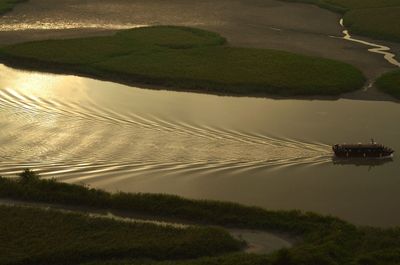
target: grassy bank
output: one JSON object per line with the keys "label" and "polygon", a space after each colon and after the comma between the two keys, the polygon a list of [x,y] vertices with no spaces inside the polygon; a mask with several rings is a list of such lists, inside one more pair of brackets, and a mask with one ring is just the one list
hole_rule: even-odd
{"label": "grassy bank", "polygon": [[3,61],[16,66],[55,72],[64,72],[84,75],[131,84],[139,83],[171,88],[175,90],[183,90],[210,93],[241,95],[277,95],[282,96],[305,95],[337,95],[363,87],[364,79],[360,71],[347,64],[327,59],[298,55],[282,51],[244,48],[236,48],[225,45],[225,39],[214,33],[191,28],[164,26],[152,27],[121,31],[113,36],[60,40],[52,40],[32,42],[4,47],[0,49],[0,56]]}
{"label": "grassy bank", "polygon": [[78,185],[72,185],[51,180],[41,180],[31,177],[29,172],[27,180],[18,181],[0,177],[0,198],[8,198],[49,203],[56,203],[81,206],[128,211],[143,216],[153,216],[159,218],[168,218],[204,224],[230,226],[238,228],[248,228],[268,230],[289,233],[295,235],[303,235],[313,231],[322,226],[345,224],[341,220],[331,217],[323,217],[312,213],[304,214],[298,211],[285,212],[275,211],[268,211],[255,207],[247,207],[232,203],[220,202],[203,200],[199,201],[186,199],[172,195],[132,193],[111,193]]}
{"label": "grassy bank", "polygon": [[283,1],[299,2],[315,4],[321,7],[344,14],[344,22],[346,27],[353,33],[362,35],[374,38],[400,42],[400,25],[399,21],[400,15],[400,0],[285,0]]}
{"label": "grassy bank", "polygon": [[112,258],[126,259],[127,258],[161,260],[176,260],[209,256],[240,250],[242,243],[234,239],[226,232],[220,229],[203,227],[191,227],[182,229],[148,224],[119,222],[101,218],[93,218],[83,215],[28,208],[10,207],[0,206],[0,264],[76,264],[80,262],[87,262],[94,259],[105,260]]}
{"label": "grassy bank", "polygon": [[376,86],[383,91],[389,94],[398,99],[400,99],[400,69],[396,71],[390,72],[383,75],[376,81]]}
{"label": "grassy bank", "polygon": [[[27,170],[17,179],[0,178],[0,197],[7,198],[33,201],[65,204],[124,210],[131,213],[159,218],[164,217],[204,224],[213,224],[233,227],[275,231],[294,236],[301,235],[302,241],[289,249],[276,252],[266,256],[240,254],[228,255],[217,257],[200,257],[189,260],[180,261],[175,258],[167,261],[157,261],[152,256],[143,261],[143,256],[133,258],[120,256],[98,259],[94,258],[87,264],[96,265],[148,264],[157,265],[214,265],[219,264],[228,265],[253,265],[258,264],[269,265],[356,265],[376,264],[389,265],[400,264],[400,228],[386,229],[363,227],[357,227],[337,218],[309,213],[278,211],[268,211],[260,208],[243,206],[238,204],[212,201],[190,200],[175,196],[147,194],[110,193],[81,186],[59,183],[53,180],[42,180]],[[229,238],[220,239],[215,242],[231,242]],[[227,249],[233,249],[238,246],[234,244]],[[180,249],[186,244],[178,245]]]}
{"label": "grassy bank", "polygon": [[1,15],[12,10],[15,6],[16,5],[19,3],[29,1],[27,0],[0,0],[0,15]]}

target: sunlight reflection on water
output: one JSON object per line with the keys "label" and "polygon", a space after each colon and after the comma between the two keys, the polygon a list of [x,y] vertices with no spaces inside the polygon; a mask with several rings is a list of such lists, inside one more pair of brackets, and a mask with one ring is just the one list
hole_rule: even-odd
{"label": "sunlight reflection on water", "polygon": [[66,22],[46,22],[38,21],[33,23],[24,23],[4,24],[0,24],[0,31],[13,31],[36,30],[52,30],[75,29],[102,29],[117,30],[134,28],[145,27],[149,25],[127,24],[98,23]]}
{"label": "sunlight reflection on water", "polygon": [[396,212],[399,195],[398,160],[373,167],[361,164],[332,163],[331,143],[358,142],[372,137],[400,151],[400,125],[394,121],[400,116],[400,105],[395,103],[348,100],[329,101],[315,100],[278,100],[258,98],[239,98],[166,91],[139,89],[113,83],[72,76],[44,74],[19,71],[0,65],[0,175],[13,175],[28,167],[36,170],[46,177],[55,177],[66,182],[83,183],[113,191],[152,192],[172,193],[194,198],[222,199],[277,209],[302,209],[334,214],[358,223],[382,225],[400,224],[400,215],[386,214]]}

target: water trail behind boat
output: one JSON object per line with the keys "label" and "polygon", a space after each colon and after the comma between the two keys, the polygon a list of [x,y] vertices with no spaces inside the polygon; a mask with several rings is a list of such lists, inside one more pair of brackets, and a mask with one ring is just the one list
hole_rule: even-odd
{"label": "water trail behind boat", "polygon": [[330,162],[330,146],[324,143],[288,138],[243,130],[237,130],[227,127],[217,127],[204,123],[197,124],[177,119],[168,119],[155,113],[138,113],[110,108],[90,100],[81,104],[71,101],[31,94],[29,90],[22,90],[10,88],[0,89],[0,108],[3,114],[0,118],[4,128],[0,133],[0,175],[14,175],[27,167],[36,170],[44,176],[66,178],[74,182],[93,178],[109,182],[141,175],[170,175],[181,176],[234,174],[259,170],[273,170],[277,168],[306,165],[317,165]]}

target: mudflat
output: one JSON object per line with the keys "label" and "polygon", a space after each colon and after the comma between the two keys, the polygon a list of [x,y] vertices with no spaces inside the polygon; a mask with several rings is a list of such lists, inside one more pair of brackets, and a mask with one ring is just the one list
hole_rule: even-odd
{"label": "mudflat", "polygon": [[217,32],[226,37],[229,43],[233,46],[264,48],[270,48],[340,60],[351,64],[359,68],[370,81],[382,74],[394,68],[379,55],[369,53],[364,45],[350,42],[341,39],[342,29],[339,23],[340,15],[311,5],[283,2],[271,0],[200,0],[196,1],[178,0],[165,1],[157,0],[116,0],[111,2],[104,0],[90,0],[86,1],[72,0],[53,1],[49,0],[30,0],[29,2],[18,5],[14,10],[1,18],[0,35],[0,45],[33,40],[55,38],[64,38],[110,34],[119,29],[148,25],[182,25],[196,27]]}

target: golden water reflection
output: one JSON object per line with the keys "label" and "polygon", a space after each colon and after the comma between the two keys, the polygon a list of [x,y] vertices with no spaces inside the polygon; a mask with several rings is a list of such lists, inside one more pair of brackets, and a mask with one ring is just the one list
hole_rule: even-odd
{"label": "golden water reflection", "polygon": [[55,177],[63,181],[75,183],[85,183],[112,191],[118,190],[136,192],[157,192],[177,194],[188,197],[228,200],[275,209],[291,209],[295,208],[333,214],[360,224],[389,225],[400,224],[400,214],[396,214],[398,205],[400,181],[398,174],[399,163],[397,159],[373,168],[348,164],[339,166],[332,163],[331,144],[345,142],[358,142],[373,137],[396,150],[400,150],[400,126],[396,121],[400,115],[400,105],[395,103],[348,100],[329,101],[313,100],[277,100],[258,98],[242,98],[140,89],[81,77],[22,72],[0,65],[0,175],[12,175],[27,167],[34,169],[46,177]]}
{"label": "golden water reflection", "polygon": [[19,23],[19,22],[11,24],[0,24],[0,31],[15,31],[38,30],[56,30],[79,29],[100,29],[117,30],[135,28],[149,26],[144,24],[130,24],[132,23],[124,24],[100,23],[73,22],[49,22],[37,21],[32,23]]}

